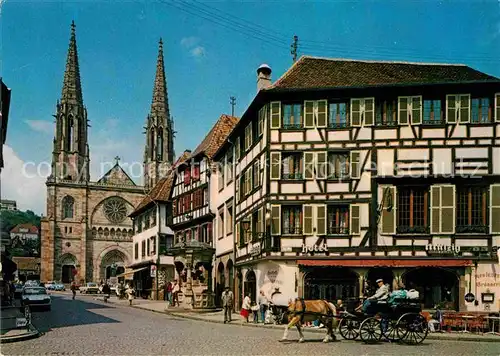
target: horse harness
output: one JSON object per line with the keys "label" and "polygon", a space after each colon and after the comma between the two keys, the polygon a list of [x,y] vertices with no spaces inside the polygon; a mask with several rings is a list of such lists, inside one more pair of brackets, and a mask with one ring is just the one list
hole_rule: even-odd
{"label": "horse harness", "polygon": [[[306,311],[306,309],[305,302],[303,298],[296,298],[294,306],[294,311],[293,309],[292,313],[294,316],[301,315],[300,319],[301,325],[304,321],[304,315],[308,314],[309,315],[324,316],[329,318],[333,318],[333,313],[328,302],[326,300],[322,300],[325,306],[328,311],[327,314],[323,314],[318,312]],[[297,302],[301,303],[302,310],[298,311],[297,310]]]}

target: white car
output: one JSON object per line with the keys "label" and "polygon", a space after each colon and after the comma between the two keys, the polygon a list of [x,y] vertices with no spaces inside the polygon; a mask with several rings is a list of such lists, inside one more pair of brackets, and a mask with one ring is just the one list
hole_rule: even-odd
{"label": "white car", "polygon": [[79,288],[80,293],[86,294],[93,293],[98,294],[99,292],[99,288],[97,284],[89,282]]}
{"label": "white car", "polygon": [[26,285],[22,292],[21,301],[21,305],[24,306],[28,305],[32,308],[38,307],[43,308],[47,310],[51,310],[51,298],[44,287],[33,286],[35,287],[28,286],[27,288]]}

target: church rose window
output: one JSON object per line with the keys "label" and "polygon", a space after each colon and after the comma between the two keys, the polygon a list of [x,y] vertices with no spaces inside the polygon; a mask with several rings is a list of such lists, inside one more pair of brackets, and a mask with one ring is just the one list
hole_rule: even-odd
{"label": "church rose window", "polygon": [[124,203],[121,199],[117,198],[110,198],[105,202],[104,207],[104,211],[106,218],[110,221],[114,223],[118,223],[122,222],[125,218],[127,214],[127,209]]}

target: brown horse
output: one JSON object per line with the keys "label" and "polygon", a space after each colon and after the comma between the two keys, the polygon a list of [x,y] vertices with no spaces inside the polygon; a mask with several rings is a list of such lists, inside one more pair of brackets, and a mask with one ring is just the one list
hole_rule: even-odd
{"label": "brown horse", "polygon": [[304,336],[302,332],[302,324],[305,322],[312,322],[319,319],[327,328],[327,333],[323,341],[324,342],[335,341],[335,336],[333,332],[334,328],[334,324],[336,324],[336,309],[334,305],[324,300],[305,300],[298,298],[294,301],[290,301],[288,308],[288,318],[289,322],[286,326],[282,341],[287,340],[288,334],[288,330],[295,325],[297,328],[300,337],[299,342],[304,342]]}

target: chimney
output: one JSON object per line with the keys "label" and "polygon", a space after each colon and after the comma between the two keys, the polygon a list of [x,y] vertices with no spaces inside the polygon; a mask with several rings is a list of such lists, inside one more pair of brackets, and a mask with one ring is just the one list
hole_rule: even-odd
{"label": "chimney", "polygon": [[268,88],[271,84],[271,73],[272,71],[270,67],[266,64],[261,64],[257,70],[257,92],[258,92],[263,89]]}

